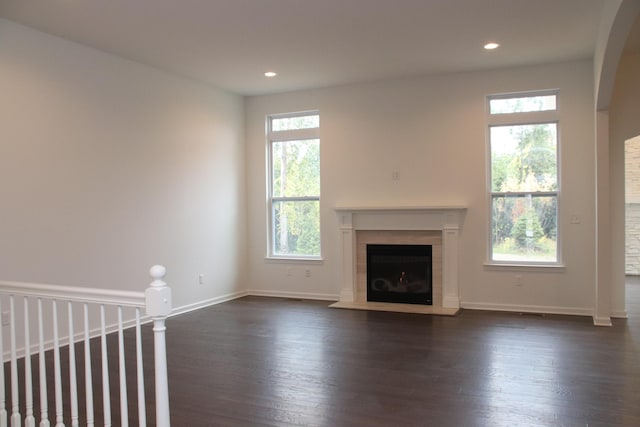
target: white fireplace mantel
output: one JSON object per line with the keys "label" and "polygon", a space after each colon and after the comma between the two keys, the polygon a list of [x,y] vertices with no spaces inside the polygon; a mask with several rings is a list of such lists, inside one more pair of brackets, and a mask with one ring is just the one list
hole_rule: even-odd
{"label": "white fireplace mantel", "polygon": [[442,259],[442,307],[456,309],[460,308],[460,301],[458,287],[458,243],[459,231],[462,226],[466,212],[466,206],[455,205],[437,206],[430,205],[426,206],[341,206],[334,208],[338,216],[341,238],[342,258],[340,303],[351,303],[355,302],[356,284],[356,231],[361,230],[378,230],[401,231],[411,230],[442,231],[443,254]]}

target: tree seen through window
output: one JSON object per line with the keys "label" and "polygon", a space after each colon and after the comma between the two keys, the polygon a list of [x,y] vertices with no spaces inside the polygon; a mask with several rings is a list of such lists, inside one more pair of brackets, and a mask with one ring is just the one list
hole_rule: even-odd
{"label": "tree seen through window", "polygon": [[[492,221],[491,232],[491,260],[496,261],[521,262],[558,262],[557,243],[558,155],[558,126],[557,122],[489,125],[490,148]],[[533,105],[533,111],[545,111],[550,103],[548,96],[537,105],[534,99],[527,99],[527,105]],[[509,105],[517,112],[523,111],[522,104],[511,99]],[[527,114],[525,118],[535,118],[535,115]],[[516,117],[514,121],[522,120],[522,117]],[[555,109],[555,98],[552,104]]]}
{"label": "tree seen through window", "polygon": [[274,116],[269,118],[270,160],[270,195],[271,215],[270,252],[272,256],[319,257],[321,252],[320,231],[320,158],[319,117],[317,113],[308,115]]}

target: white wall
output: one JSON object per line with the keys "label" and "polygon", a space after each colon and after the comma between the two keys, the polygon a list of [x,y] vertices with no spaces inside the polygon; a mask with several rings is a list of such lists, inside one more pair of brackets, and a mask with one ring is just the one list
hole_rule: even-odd
{"label": "white wall", "polygon": [[[460,271],[461,299],[466,306],[477,307],[591,313],[594,295],[594,251],[593,64],[589,61],[495,71],[444,75],[347,86],[246,99],[244,118],[242,98],[0,20],[0,215],[0,279],[144,290],[150,264],[165,263],[177,306],[188,306],[250,288],[263,293],[337,299],[339,250],[335,206],[349,204],[466,204],[469,208],[461,235]],[[565,270],[554,272],[498,270],[484,268],[488,227],[488,202],[485,183],[485,94],[551,88],[561,89],[562,192],[560,222]],[[322,233],[324,262],[320,265],[266,262],[265,115],[320,108],[322,129]],[[571,214],[581,215],[581,225],[569,225]],[[524,275],[523,286],[515,287],[515,274]],[[197,285],[197,274],[206,274],[206,285]],[[391,181],[392,170],[400,171],[400,181]],[[246,154],[243,145],[243,120],[246,133]],[[250,261],[245,282],[245,260]],[[248,203],[242,199],[247,188]],[[248,257],[243,248],[248,240]]]}
{"label": "white wall", "polygon": [[612,80],[615,68],[614,64],[619,56],[622,43],[616,43],[616,38],[626,38],[626,35],[618,35],[618,31],[616,25],[616,19],[621,19],[619,12],[624,3],[625,8],[629,8],[630,0],[610,0],[603,3],[603,7],[594,54],[594,91],[596,99],[596,107],[599,110],[608,106],[613,88]]}
{"label": "white wall", "polygon": [[[337,298],[339,266],[338,224],[333,209],[336,205],[358,205],[466,204],[468,209],[460,241],[460,294],[464,305],[471,307],[557,311],[591,314],[594,300],[594,168],[593,65],[590,60],[544,66],[471,73],[442,75],[249,98],[246,102],[247,165],[250,248],[250,287],[263,293]],[[489,269],[483,266],[486,259],[489,209],[486,187],[485,98],[486,94],[560,88],[562,194],[559,223],[562,238],[565,269],[561,271],[521,271]],[[265,260],[266,248],[265,115],[303,110],[319,109],[321,116],[321,218],[324,264],[310,266],[291,263],[273,263]],[[580,214],[581,225],[569,225],[571,214]],[[523,274],[523,287],[515,287],[515,274]],[[391,171],[400,171],[400,181],[391,180]],[[311,270],[311,278],[303,277],[306,268]]]}
{"label": "white wall", "polygon": [[[173,289],[174,307],[185,307],[238,292],[244,287],[245,236],[243,98],[171,75],[0,19],[0,279],[119,289],[144,290],[149,282],[148,268],[156,262],[168,268],[167,280]],[[199,273],[205,274],[205,285],[198,285]]]}

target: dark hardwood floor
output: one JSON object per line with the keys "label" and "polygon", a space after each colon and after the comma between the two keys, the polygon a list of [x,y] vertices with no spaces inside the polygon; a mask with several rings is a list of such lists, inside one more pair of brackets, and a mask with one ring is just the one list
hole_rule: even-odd
{"label": "dark hardwood floor", "polygon": [[628,284],[630,319],[614,319],[613,328],[594,327],[589,317],[523,315],[465,310],[456,317],[450,317],[329,309],[326,302],[246,297],[168,320],[169,373],[172,426],[640,426],[640,283]]}
{"label": "dark hardwood floor", "polygon": [[[455,317],[331,309],[328,302],[248,297],[171,318],[167,322],[167,348],[172,427],[230,426],[317,426],[330,427],[367,426],[640,426],[640,279],[630,279],[627,285],[629,319],[614,319],[613,327],[594,327],[590,317],[526,315],[465,310]],[[109,338],[113,426],[120,426],[116,335]],[[143,328],[147,396],[153,397],[153,345],[150,324]],[[128,353],[129,412],[130,426],[137,426],[134,354]],[[99,340],[91,341],[94,386],[100,390]],[[49,412],[54,420],[52,352],[48,352]],[[62,350],[64,393],[68,397],[68,347]],[[103,425],[101,396],[95,391],[96,425]],[[81,425],[85,424],[83,393],[84,375],[79,371]],[[135,343],[132,329],[125,332],[125,347],[132,349]],[[155,425],[154,407],[148,405],[149,426]],[[76,350],[78,362],[83,364],[82,347],[78,344]],[[64,407],[66,425],[70,425],[68,403]],[[7,386],[7,404],[11,409],[10,394]],[[10,365],[5,364],[7,379]],[[24,409],[24,396],[19,400]]]}

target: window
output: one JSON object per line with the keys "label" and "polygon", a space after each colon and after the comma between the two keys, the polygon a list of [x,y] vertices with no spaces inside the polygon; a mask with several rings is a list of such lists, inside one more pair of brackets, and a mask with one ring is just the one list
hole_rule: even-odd
{"label": "window", "polygon": [[267,127],[269,146],[269,221],[270,225],[269,242],[269,255],[274,257],[297,258],[319,258],[321,253],[320,230],[320,157],[319,116],[318,111],[283,115],[275,115],[267,117]]}
{"label": "window", "polygon": [[492,96],[488,98],[488,109],[490,173],[491,234],[490,243],[490,261],[498,263],[539,264],[555,264],[559,262],[557,217],[559,181],[558,166],[558,128],[557,91],[531,94]]}

